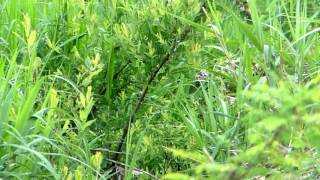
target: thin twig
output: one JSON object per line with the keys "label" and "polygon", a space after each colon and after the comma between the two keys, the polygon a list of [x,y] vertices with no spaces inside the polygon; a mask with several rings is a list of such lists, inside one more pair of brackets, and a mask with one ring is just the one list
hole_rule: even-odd
{"label": "thin twig", "polygon": [[124,69],[128,67],[131,62],[131,60],[129,60],[126,64],[122,66],[118,72],[114,74],[113,79],[114,80],[118,79],[119,75],[123,72]]}
{"label": "thin twig", "polygon": [[[117,80],[123,71],[130,65],[132,61],[130,59],[127,63],[120,67],[120,70],[114,74],[113,79],[113,81]],[[106,91],[106,88],[104,87],[99,90],[99,95],[104,95]]]}

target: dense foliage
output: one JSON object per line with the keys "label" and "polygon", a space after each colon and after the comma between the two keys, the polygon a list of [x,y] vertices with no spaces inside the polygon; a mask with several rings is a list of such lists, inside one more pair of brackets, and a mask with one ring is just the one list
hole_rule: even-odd
{"label": "dense foliage", "polygon": [[319,23],[320,1],[312,0],[139,0],[0,0],[0,179],[106,179],[113,178],[138,179],[265,179],[320,179],[320,143],[320,116]]}

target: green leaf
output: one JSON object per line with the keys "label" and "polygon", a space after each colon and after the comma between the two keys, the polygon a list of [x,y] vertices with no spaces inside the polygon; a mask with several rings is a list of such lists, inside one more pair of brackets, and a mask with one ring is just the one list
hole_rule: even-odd
{"label": "green leaf", "polygon": [[192,180],[193,178],[185,174],[179,173],[169,173],[162,177],[163,180]]}
{"label": "green leaf", "polygon": [[28,89],[28,92],[26,92],[26,99],[22,104],[20,107],[20,109],[18,112],[17,118],[15,122],[15,128],[21,133],[26,131],[26,124],[27,124],[32,112],[38,93],[44,81],[44,78],[42,78],[38,81],[37,81],[35,85]]}

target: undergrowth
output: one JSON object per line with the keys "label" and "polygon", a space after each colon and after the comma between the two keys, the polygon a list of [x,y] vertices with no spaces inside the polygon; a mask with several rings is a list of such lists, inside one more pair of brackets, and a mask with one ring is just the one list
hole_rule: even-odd
{"label": "undergrowth", "polygon": [[163,0],[0,0],[0,179],[150,179],[319,179],[319,119],[320,115],[319,72],[319,13],[320,1],[312,0],[249,0]]}

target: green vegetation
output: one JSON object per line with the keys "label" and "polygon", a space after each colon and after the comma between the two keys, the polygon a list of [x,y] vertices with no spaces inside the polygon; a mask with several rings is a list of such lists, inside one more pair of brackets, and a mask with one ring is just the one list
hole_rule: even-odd
{"label": "green vegetation", "polygon": [[0,179],[66,179],[70,180],[101,179],[232,179],[320,179],[320,91],[320,36],[320,1],[316,0],[108,0],[0,0]]}

